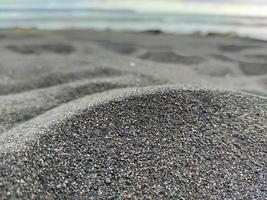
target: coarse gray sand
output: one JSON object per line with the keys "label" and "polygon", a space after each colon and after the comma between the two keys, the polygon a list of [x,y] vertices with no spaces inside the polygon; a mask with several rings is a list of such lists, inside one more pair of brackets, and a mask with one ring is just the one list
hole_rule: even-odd
{"label": "coarse gray sand", "polygon": [[0,198],[7,199],[267,199],[267,80],[266,62],[267,42],[238,38],[187,36],[182,36],[163,34],[138,33],[98,32],[91,30],[73,30],[47,31],[33,30],[25,32],[17,32],[13,30],[0,30],[0,49]]}

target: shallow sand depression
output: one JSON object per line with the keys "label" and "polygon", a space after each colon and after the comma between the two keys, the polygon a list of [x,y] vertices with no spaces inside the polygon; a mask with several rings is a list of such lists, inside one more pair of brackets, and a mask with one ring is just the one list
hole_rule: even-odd
{"label": "shallow sand depression", "polygon": [[[2,149],[1,168],[2,187],[19,197],[52,199],[67,198],[86,199],[90,197],[99,199],[156,198],[249,198],[264,198],[266,194],[265,186],[266,152],[266,128],[267,100],[259,97],[211,90],[180,88],[176,86],[166,86],[140,89],[120,89],[83,98],[61,106],[38,117],[35,122],[29,121],[19,128],[25,135],[29,134],[27,145],[21,146],[16,150],[16,144],[11,144],[16,152],[9,152],[8,148]],[[43,118],[45,122],[42,128],[34,128],[30,123],[34,124]],[[76,111],[68,111],[76,106]]]}
{"label": "shallow sand depression", "polygon": [[164,34],[101,32],[90,30],[33,31],[20,33],[10,30],[0,30],[0,52],[0,193],[4,199],[267,199],[266,185],[267,106],[266,42],[241,38],[187,36]]}

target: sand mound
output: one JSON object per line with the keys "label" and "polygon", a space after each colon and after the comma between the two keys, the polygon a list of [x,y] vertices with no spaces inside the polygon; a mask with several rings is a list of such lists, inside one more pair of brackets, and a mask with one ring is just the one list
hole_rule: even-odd
{"label": "sand mound", "polygon": [[179,88],[171,86],[137,89],[120,89],[84,97],[53,109],[1,135],[0,177],[4,194],[11,194],[19,198],[48,199],[90,199],[138,199],[142,198],[155,199],[175,199],[179,198],[192,199],[212,198],[216,199],[233,198],[264,199],[266,195],[266,179],[265,175],[266,165],[266,132],[267,100],[254,96],[248,96],[236,93],[195,89]]}
{"label": "sand mound", "polygon": [[35,117],[62,104],[78,99],[84,96],[109,90],[116,88],[120,88],[134,86],[143,86],[151,84],[156,81],[147,76],[143,76],[135,74],[127,74],[123,76],[112,76],[108,77],[102,76],[89,79],[82,79],[78,81],[73,81],[69,83],[60,84],[53,86],[46,86],[45,88],[37,89],[19,93],[2,96],[0,99],[0,133],[9,129],[18,124],[22,123]]}

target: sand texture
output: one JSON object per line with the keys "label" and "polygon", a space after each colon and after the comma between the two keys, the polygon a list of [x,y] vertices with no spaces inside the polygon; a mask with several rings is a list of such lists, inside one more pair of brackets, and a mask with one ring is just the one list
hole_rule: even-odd
{"label": "sand texture", "polygon": [[218,37],[182,36],[148,32],[140,33],[97,32],[92,30],[74,30],[17,32],[13,30],[0,30],[0,36],[0,199],[169,199],[267,199],[267,42],[249,39]]}

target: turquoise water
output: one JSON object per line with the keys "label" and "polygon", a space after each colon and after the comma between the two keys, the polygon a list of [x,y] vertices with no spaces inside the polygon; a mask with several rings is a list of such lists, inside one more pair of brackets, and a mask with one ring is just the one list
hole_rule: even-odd
{"label": "turquoise water", "polygon": [[201,32],[205,33],[210,32],[218,32],[223,33],[230,32],[234,32],[242,36],[246,36],[256,38],[267,39],[267,17],[261,17],[232,16],[214,15],[166,14],[139,13],[127,11],[99,11],[82,9],[72,10],[73,9],[63,10],[58,9],[54,10],[45,9],[27,10],[12,9],[10,10],[0,10],[0,28],[19,27],[35,27],[45,29],[83,28],[106,29],[124,30],[141,31],[149,29],[159,29],[166,32],[187,34],[188,33]]}

